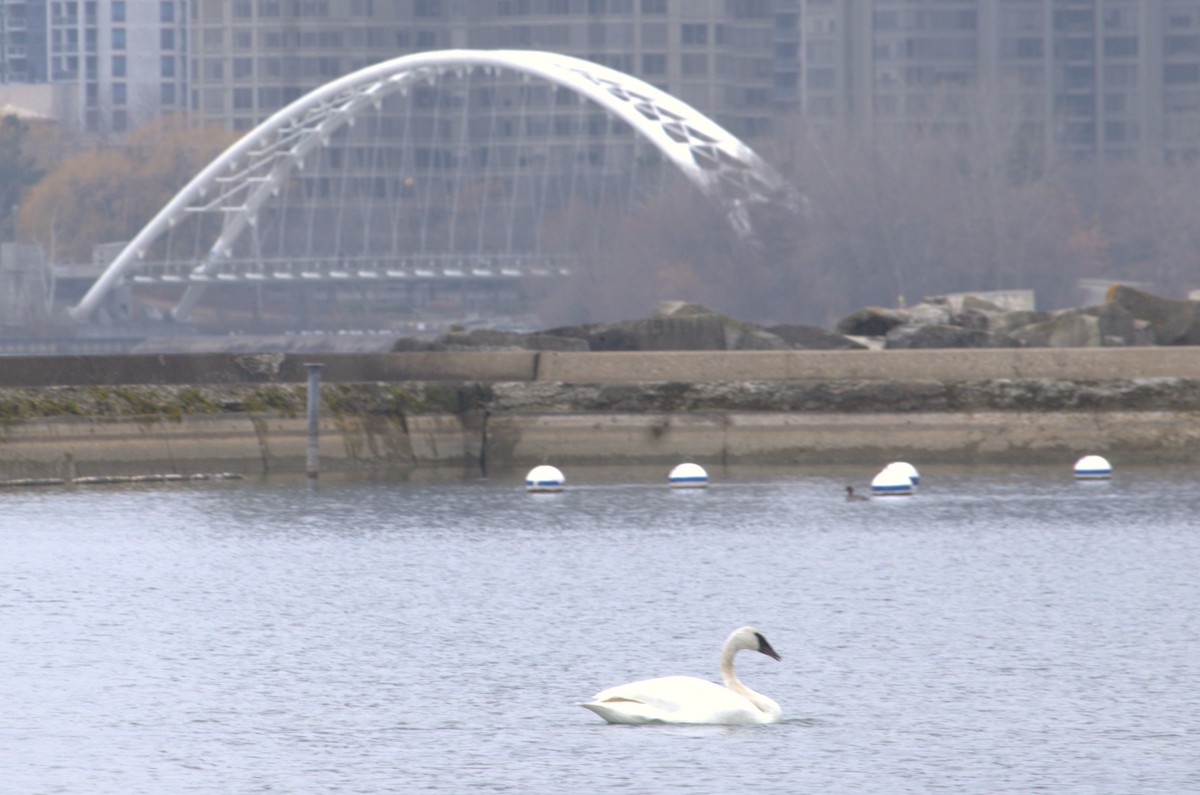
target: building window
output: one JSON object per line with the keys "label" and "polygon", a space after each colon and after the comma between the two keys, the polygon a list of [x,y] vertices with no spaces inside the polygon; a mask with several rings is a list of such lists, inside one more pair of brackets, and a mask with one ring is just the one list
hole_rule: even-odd
{"label": "building window", "polygon": [[174,78],[176,75],[176,60],[174,56],[162,56],[160,62],[160,69],[161,77],[168,78]]}
{"label": "building window", "polygon": [[174,2],[165,1],[160,3],[160,22],[165,23],[175,23],[175,7]]}
{"label": "building window", "polygon": [[112,101],[114,105],[125,105],[127,101],[127,85],[122,82],[114,82],[111,87],[112,95]]}
{"label": "building window", "polygon": [[246,57],[244,58],[235,58],[232,62],[232,70],[234,79],[244,79],[252,77],[253,69],[253,59]]}
{"label": "building window", "polygon": [[441,0],[416,0],[414,8],[414,16],[418,18],[440,17],[442,13]]}
{"label": "building window", "polygon": [[642,74],[647,75],[658,75],[665,74],[667,70],[667,58],[665,54],[656,54],[648,53],[642,55]]}
{"label": "building window", "polygon": [[708,25],[704,24],[683,24],[681,30],[681,43],[685,45],[706,45],[708,42]]}
{"label": "building window", "polygon": [[1165,83],[1173,85],[1184,84],[1193,84],[1200,81],[1200,65],[1196,64],[1167,64],[1164,69],[1164,79]]}
{"label": "building window", "polygon": [[641,0],[641,10],[642,14],[667,14],[667,0]]}
{"label": "building window", "polygon": [[1200,36],[1194,35],[1173,35],[1165,37],[1166,51],[1166,55],[1194,54],[1200,52]]}
{"label": "building window", "polygon": [[126,3],[122,0],[113,0],[111,10],[112,21],[115,23],[122,23],[126,22]]}
{"label": "building window", "polygon": [[175,30],[171,28],[162,28],[160,31],[160,48],[165,51],[173,51],[175,48]]}
{"label": "building window", "polygon": [[160,86],[160,101],[163,106],[168,107],[173,107],[176,103],[176,85],[173,83],[162,83]]}
{"label": "building window", "polygon": [[1113,36],[1104,38],[1104,55],[1111,57],[1136,57],[1138,53],[1138,40],[1136,36]]}
{"label": "building window", "polygon": [[233,109],[238,110],[252,109],[253,105],[253,89],[249,88],[235,88],[233,91]]}
{"label": "building window", "polygon": [[733,0],[733,14],[735,18],[742,19],[765,18],[768,16],[768,8],[766,0]]}
{"label": "building window", "polygon": [[114,55],[112,58],[112,76],[115,78],[122,78],[126,77],[126,57],[123,55]]}
{"label": "building window", "polygon": [[123,51],[126,47],[126,32],[124,28],[112,28],[112,46],[113,50]]}
{"label": "building window", "polygon": [[529,14],[529,5],[528,0],[499,0],[497,9],[499,16],[525,16]]}
{"label": "building window", "polygon": [[112,128],[114,132],[126,132],[128,129],[128,113],[124,110],[117,109],[112,112]]}

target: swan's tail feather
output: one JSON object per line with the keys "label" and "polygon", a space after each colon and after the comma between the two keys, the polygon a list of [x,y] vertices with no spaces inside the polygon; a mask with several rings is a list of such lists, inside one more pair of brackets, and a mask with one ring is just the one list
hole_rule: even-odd
{"label": "swan's tail feather", "polygon": [[609,723],[618,724],[639,724],[663,722],[660,716],[649,715],[644,712],[646,708],[644,704],[630,699],[610,699],[605,701],[591,702],[581,702],[580,706],[593,712]]}

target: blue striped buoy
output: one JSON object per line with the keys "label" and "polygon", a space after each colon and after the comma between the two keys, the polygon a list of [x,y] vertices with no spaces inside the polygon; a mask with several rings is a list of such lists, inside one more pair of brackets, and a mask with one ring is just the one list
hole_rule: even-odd
{"label": "blue striped buoy", "polygon": [[540,465],[535,467],[527,474],[525,483],[527,491],[534,492],[555,492],[562,491],[565,487],[565,478],[562,472],[554,466],[546,465]]}
{"label": "blue striped buoy", "polygon": [[911,482],[914,487],[919,485],[920,481],[920,475],[915,466],[907,462],[901,461],[897,461],[888,464],[886,468],[898,471],[909,477]]}
{"label": "blue striped buoy", "polygon": [[889,465],[879,472],[871,482],[871,491],[873,495],[882,496],[909,496],[913,494],[913,481],[906,471]]}
{"label": "blue striped buoy", "polygon": [[673,488],[705,488],[709,482],[707,473],[703,467],[694,463],[681,463],[673,468],[669,474],[668,483]]}
{"label": "blue striped buoy", "polygon": [[1077,479],[1109,479],[1112,474],[1112,468],[1108,460],[1098,455],[1086,455],[1078,460],[1074,466],[1074,474]]}

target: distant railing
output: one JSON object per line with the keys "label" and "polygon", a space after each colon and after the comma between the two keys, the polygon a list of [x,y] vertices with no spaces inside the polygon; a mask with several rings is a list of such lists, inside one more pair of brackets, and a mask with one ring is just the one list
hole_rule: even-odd
{"label": "distant railing", "polygon": [[[567,276],[578,267],[579,261],[577,257],[554,257],[538,255],[502,255],[426,254],[400,257],[307,257],[264,259],[230,259],[222,261],[217,269],[206,271],[198,268],[196,262],[189,260],[145,262],[127,278],[135,284],[211,284],[231,283],[290,284],[344,282],[407,282],[482,279],[508,280]],[[65,265],[54,267],[57,278],[93,278],[104,269],[89,265]]]}

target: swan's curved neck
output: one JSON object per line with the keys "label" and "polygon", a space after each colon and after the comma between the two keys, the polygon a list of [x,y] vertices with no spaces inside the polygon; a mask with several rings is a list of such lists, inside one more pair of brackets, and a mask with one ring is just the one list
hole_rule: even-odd
{"label": "swan's curved neck", "polygon": [[741,695],[751,702],[757,708],[765,713],[772,714],[779,711],[779,707],[774,701],[744,685],[737,677],[734,670],[734,658],[738,650],[731,643],[723,647],[720,667],[720,671],[724,684],[728,689]]}

